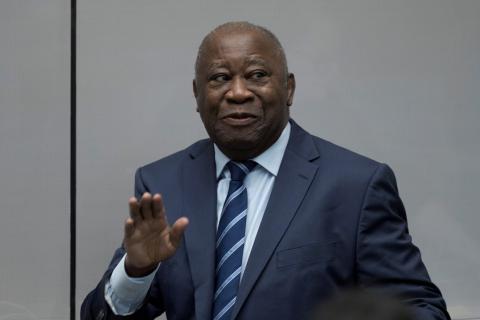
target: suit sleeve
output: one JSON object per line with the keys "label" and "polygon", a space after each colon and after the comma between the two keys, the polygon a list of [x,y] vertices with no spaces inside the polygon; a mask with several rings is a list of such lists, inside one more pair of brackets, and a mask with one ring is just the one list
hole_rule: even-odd
{"label": "suit sleeve", "polygon": [[413,244],[408,229],[405,210],[398,193],[395,177],[391,169],[385,165],[380,165],[372,176],[367,188],[364,198],[357,236],[357,253],[356,262],[358,281],[361,286],[375,288],[392,293],[413,308],[414,313],[419,320],[450,320],[445,303],[439,290],[431,281],[421,258],[419,249]]}
{"label": "suit sleeve", "polygon": [[[144,320],[153,319],[163,313],[163,307],[161,303],[161,299],[158,298],[159,292],[154,283],[148,292],[144,304],[134,313],[127,316],[118,316],[113,313],[105,299],[105,286],[106,282],[110,277],[114,269],[125,254],[123,247],[120,247],[115,253],[111,261],[107,270],[99,283],[95,289],[89,293],[83,302],[81,308],[81,314],[80,319],[85,320],[99,320],[114,319],[137,320]],[[141,175],[141,169],[138,169],[135,175],[135,195],[138,199],[143,193],[148,191],[143,182]]]}

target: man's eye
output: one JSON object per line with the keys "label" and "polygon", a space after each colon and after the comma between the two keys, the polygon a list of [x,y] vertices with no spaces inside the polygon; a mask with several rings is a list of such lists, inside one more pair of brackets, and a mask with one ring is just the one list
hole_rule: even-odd
{"label": "man's eye", "polygon": [[228,75],[224,74],[215,74],[209,78],[209,81],[221,82],[225,82],[229,80],[231,78]]}
{"label": "man's eye", "polygon": [[254,72],[250,74],[252,75],[250,76],[253,80],[254,79],[258,80],[263,78],[267,76],[267,73],[263,71],[254,71]]}

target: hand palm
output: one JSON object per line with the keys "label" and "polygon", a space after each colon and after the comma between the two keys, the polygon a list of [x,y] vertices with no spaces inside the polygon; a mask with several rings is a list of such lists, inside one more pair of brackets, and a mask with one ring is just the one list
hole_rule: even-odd
{"label": "hand palm", "polygon": [[125,229],[124,245],[127,252],[126,269],[129,274],[137,275],[151,272],[161,262],[169,258],[174,254],[180,243],[184,231],[189,221],[185,218],[179,218],[171,228],[167,222],[161,196],[157,194],[152,198],[150,194],[145,193],[139,203],[135,198],[130,198],[130,209],[131,217],[126,220]]}

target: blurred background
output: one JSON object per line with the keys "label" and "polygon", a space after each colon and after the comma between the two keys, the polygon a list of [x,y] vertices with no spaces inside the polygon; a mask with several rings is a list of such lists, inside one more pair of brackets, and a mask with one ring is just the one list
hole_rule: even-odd
{"label": "blurred background", "polygon": [[[70,272],[71,254],[76,257],[76,316],[84,296],[94,287],[106,268],[115,248],[120,246],[129,197],[133,192],[133,175],[136,168],[185,147],[206,135],[197,113],[191,87],[196,50],[203,36],[217,25],[230,20],[246,20],[270,28],[284,45],[290,69],[297,76],[297,90],[291,112],[294,119],[311,133],[388,164],[394,169],[406,208],[414,241],[420,248],[432,279],[442,290],[452,317],[456,319],[480,319],[480,219],[478,207],[480,190],[480,0],[312,0],[284,1],[77,0],[76,49],[77,85],[76,136],[71,140],[70,132],[71,36],[70,2],[63,0],[1,0],[0,8],[0,319],[69,319]],[[76,249],[70,253],[70,189],[76,186]],[[76,140],[76,181],[70,178],[71,142]]]}

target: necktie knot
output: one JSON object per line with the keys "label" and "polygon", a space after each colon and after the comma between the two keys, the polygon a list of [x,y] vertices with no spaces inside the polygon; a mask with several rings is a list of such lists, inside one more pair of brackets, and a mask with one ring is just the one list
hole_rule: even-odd
{"label": "necktie knot", "polygon": [[243,181],[248,173],[254,169],[257,164],[256,162],[251,160],[246,160],[248,161],[238,162],[231,161],[227,163],[227,166],[230,172],[231,178],[231,180],[243,182]]}

